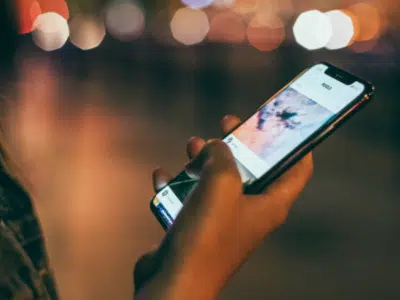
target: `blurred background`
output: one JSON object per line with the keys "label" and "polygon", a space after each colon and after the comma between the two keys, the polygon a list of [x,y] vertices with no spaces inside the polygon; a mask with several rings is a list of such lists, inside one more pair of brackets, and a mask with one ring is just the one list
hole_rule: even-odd
{"label": "blurred background", "polygon": [[376,84],[376,99],[315,151],[315,176],[293,209],[286,224],[265,241],[238,273],[219,299],[400,299],[400,252],[399,189],[397,155],[399,151],[399,102],[398,97],[400,34],[400,3],[396,0],[175,0],[168,1],[92,0],[19,0],[11,2],[15,12],[1,18],[1,93],[7,99],[2,103],[2,125],[12,152],[22,167],[42,223],[62,299],[131,299],[133,291],[132,274],[134,263],[143,253],[159,243],[164,234],[149,210],[149,202],[152,196],[151,173],[156,166],[165,166],[175,175],[186,162],[185,151],[186,140],[194,134],[207,138],[220,136],[219,121],[225,114],[236,114],[244,118],[303,69],[319,61],[329,61]]}

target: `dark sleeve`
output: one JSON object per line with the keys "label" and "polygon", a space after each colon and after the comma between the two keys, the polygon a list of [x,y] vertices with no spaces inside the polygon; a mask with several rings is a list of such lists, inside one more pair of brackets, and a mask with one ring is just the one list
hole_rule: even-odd
{"label": "dark sleeve", "polygon": [[1,223],[0,230],[0,299],[22,299],[26,300],[33,299],[44,300],[51,299],[39,274],[22,246],[13,235],[12,231],[5,226],[4,223]]}

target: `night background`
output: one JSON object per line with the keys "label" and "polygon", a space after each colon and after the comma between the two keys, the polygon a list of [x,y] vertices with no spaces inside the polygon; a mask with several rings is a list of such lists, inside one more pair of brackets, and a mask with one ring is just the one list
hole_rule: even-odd
{"label": "night background", "polygon": [[[164,233],[148,208],[152,196],[151,171],[161,165],[176,175],[186,163],[185,148],[187,139],[194,135],[209,138],[220,136],[219,121],[227,113],[246,118],[262,103],[304,69],[320,61],[327,61],[372,82],[376,87],[376,97],[368,106],[314,151],[315,172],[312,180],[293,208],[286,224],[269,237],[251,257],[226,288],[219,299],[326,299],[400,299],[400,218],[398,155],[400,149],[398,84],[400,79],[400,3],[396,0],[330,0],[284,0],[154,1],[150,3],[130,1],[43,1],[20,0],[13,2],[13,13],[1,6],[1,60],[2,125],[11,150],[32,187],[34,201],[47,239],[49,253],[62,299],[131,299],[133,291],[132,274],[134,264],[138,257],[159,243]],[[340,9],[343,16],[336,32],[327,26],[325,14],[308,15],[308,29],[295,34],[293,29],[302,13],[312,10],[326,12]],[[323,49],[330,40],[323,37],[329,30],[340,49]]]}

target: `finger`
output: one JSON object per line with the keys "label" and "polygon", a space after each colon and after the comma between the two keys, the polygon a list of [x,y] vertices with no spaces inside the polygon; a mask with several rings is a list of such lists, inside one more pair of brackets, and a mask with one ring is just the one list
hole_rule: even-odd
{"label": "finger", "polygon": [[221,126],[223,134],[224,135],[228,134],[230,132],[238,126],[241,122],[240,118],[237,117],[232,115],[228,115],[224,117],[221,122]]}
{"label": "finger", "polygon": [[294,202],[305,187],[312,175],[313,171],[313,162],[312,153],[309,153],[274,182],[267,188],[265,190],[263,194],[267,196],[268,199],[274,199],[271,201],[278,201],[285,207],[289,209]]}
{"label": "finger", "polygon": [[193,159],[194,158],[199,154],[206,143],[204,140],[198,137],[191,137],[188,142],[186,151],[189,158],[189,159]]}
{"label": "finger", "polygon": [[240,179],[240,176],[235,163],[235,160],[230,149],[224,142],[220,140],[215,139],[207,142],[203,149],[198,156],[189,163],[186,168],[187,173],[191,176],[196,178],[200,178],[205,172],[208,174],[208,180],[212,180],[213,177],[221,173],[230,174]]}
{"label": "finger", "polygon": [[165,187],[172,178],[172,176],[165,170],[161,168],[157,168],[153,173],[153,190],[154,188],[155,192],[158,192]]}

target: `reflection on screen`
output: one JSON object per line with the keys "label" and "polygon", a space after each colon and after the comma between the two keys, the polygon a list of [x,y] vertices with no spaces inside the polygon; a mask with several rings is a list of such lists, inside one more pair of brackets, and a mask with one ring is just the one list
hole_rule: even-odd
{"label": "reflection on screen", "polygon": [[[249,184],[262,176],[294,150],[297,146],[303,142],[361,94],[364,88],[363,84],[356,82],[351,85],[346,85],[324,74],[327,67],[323,65],[317,65],[308,71],[279,94],[264,105],[250,118],[224,139],[230,148],[234,156],[244,184]],[[158,194],[154,202],[167,224],[171,225],[182,207],[182,202],[195,187],[197,183],[184,172],[169,183],[167,195]],[[330,89],[325,88],[328,84]]]}

